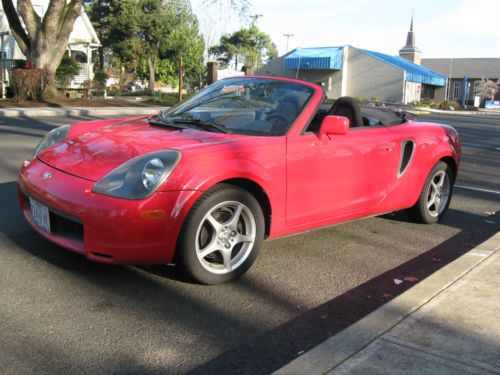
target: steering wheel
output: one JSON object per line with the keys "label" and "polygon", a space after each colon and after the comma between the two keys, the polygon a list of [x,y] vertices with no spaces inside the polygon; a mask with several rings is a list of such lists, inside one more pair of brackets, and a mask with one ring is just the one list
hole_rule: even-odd
{"label": "steering wheel", "polygon": [[276,113],[275,114],[271,114],[266,117],[266,121],[277,120],[277,121],[272,122],[271,129],[271,131],[276,132],[282,133],[288,127],[291,122],[289,118],[282,114]]}
{"label": "steering wheel", "polygon": [[275,119],[280,119],[287,123],[286,124],[286,125],[290,124],[291,120],[284,115],[277,113],[273,114],[271,114],[266,117],[266,119],[267,121]]}

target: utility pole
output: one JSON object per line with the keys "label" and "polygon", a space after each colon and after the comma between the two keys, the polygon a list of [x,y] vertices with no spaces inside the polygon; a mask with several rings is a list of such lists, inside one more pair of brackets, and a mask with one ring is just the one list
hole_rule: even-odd
{"label": "utility pole", "polygon": [[287,33],[282,35],[286,38],[286,52],[290,51],[289,50],[289,39],[295,35],[293,34]]}
{"label": "utility pole", "polygon": [[261,14],[253,14],[255,15],[250,15],[250,17],[252,20],[252,26],[254,26],[259,18],[263,17],[263,15]]}
{"label": "utility pole", "polygon": [[182,57],[181,55],[179,62],[179,102],[181,102],[183,98],[183,80],[184,66]]}

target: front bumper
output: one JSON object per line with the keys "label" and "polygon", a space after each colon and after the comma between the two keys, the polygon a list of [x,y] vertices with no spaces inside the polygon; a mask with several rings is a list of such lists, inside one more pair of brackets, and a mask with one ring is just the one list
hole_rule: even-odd
{"label": "front bumper", "polygon": [[[130,200],[115,198],[93,193],[92,188],[94,182],[77,177],[53,168],[36,159],[24,164],[21,170],[18,183],[20,205],[26,218],[36,231],[49,240],[63,247],[86,256],[89,260],[114,264],[164,264],[170,262],[174,255],[177,238],[186,214],[194,201],[202,194],[198,191],[180,191],[158,192],[143,200]],[[34,223],[30,210],[29,197],[49,207],[51,226],[55,229],[48,233]],[[47,180],[42,177],[47,171],[53,176]]]}

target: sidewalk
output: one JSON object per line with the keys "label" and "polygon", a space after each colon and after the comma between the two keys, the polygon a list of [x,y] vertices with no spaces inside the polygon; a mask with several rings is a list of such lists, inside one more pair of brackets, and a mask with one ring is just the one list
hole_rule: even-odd
{"label": "sidewalk", "polygon": [[155,107],[50,107],[28,108],[12,108],[0,109],[0,117],[28,117],[59,116],[133,116],[150,115],[159,113],[161,111],[166,109],[166,107],[153,106]]}
{"label": "sidewalk", "polygon": [[463,111],[459,110],[455,111],[447,110],[442,110],[425,107],[416,107],[411,113],[418,115],[427,115],[432,113],[437,114],[461,115],[500,115],[500,110],[482,109],[477,110],[479,111]]}
{"label": "sidewalk", "polygon": [[293,361],[274,374],[403,374],[500,374],[500,232],[488,240],[359,321]]}

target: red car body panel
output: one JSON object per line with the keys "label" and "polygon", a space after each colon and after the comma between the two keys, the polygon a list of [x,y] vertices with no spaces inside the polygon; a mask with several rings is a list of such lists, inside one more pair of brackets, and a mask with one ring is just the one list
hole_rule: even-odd
{"label": "red car body panel", "polygon": [[[174,255],[178,236],[185,218],[194,203],[207,190],[220,182],[248,180],[261,188],[270,204],[270,220],[269,237],[281,236],[353,219],[411,207],[418,199],[428,174],[437,161],[447,158],[457,170],[460,158],[459,138],[453,128],[440,125],[407,122],[397,126],[353,128],[345,135],[322,136],[303,132],[324,97],[320,87],[300,81],[288,80],[314,88],[315,94],[285,136],[255,136],[215,133],[191,129],[179,130],[151,126],[142,118],[135,118],[95,121],[73,125],[66,140],[49,148],[22,166],[19,179],[19,194],[22,209],[27,219],[38,232],[55,243],[99,262],[122,264],[150,264],[170,262]],[[174,149],[181,152],[182,158],[167,180],[154,194],[143,200],[128,200],[92,193],[94,183],[124,162],[138,155],[162,149]],[[42,203],[53,212],[82,222],[84,238],[79,240],[61,234],[45,232],[34,224],[30,213],[28,196]],[[415,142],[414,155],[406,172],[398,178],[402,143],[405,139]],[[51,172],[52,178],[43,180],[44,172]]]}

